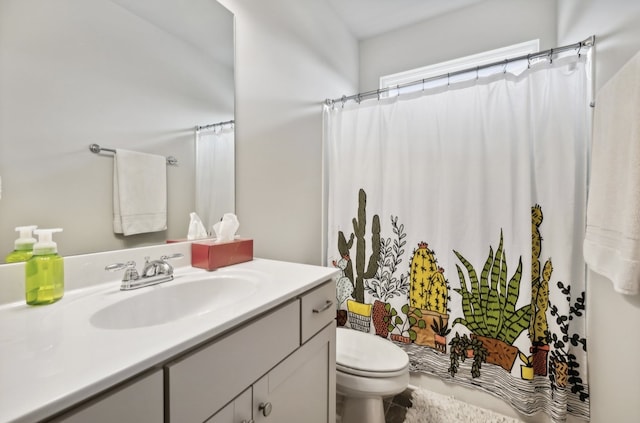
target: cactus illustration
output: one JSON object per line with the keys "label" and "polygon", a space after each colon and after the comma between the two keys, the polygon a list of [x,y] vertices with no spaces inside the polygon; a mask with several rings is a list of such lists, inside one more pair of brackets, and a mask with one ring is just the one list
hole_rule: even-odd
{"label": "cactus illustration", "polygon": [[[346,276],[350,279],[354,289],[353,294],[356,301],[360,303],[364,303],[364,280],[372,278],[377,274],[381,243],[380,236],[380,220],[377,214],[373,216],[371,231],[371,255],[366,259],[366,242],[365,238],[366,230],[366,194],[364,190],[360,188],[359,196],[357,217],[353,218],[352,221],[354,232],[350,234],[348,242],[343,232],[339,230],[338,239],[338,249],[341,256],[348,255],[354,257],[350,252],[355,240],[355,274],[350,260],[344,271]],[[367,263],[365,270],[365,260]]]}
{"label": "cactus illustration", "polygon": [[540,273],[540,256],[542,245],[542,238],[539,229],[543,219],[542,209],[538,204],[531,208],[532,226],[532,283],[531,306],[531,317],[529,329],[529,336],[533,345],[538,346],[547,345],[549,333],[546,313],[547,313],[549,298],[549,283],[553,269],[552,263],[550,259],[546,261],[542,270],[542,276]]}
{"label": "cactus illustration", "polygon": [[444,276],[444,269],[438,267],[434,252],[428,248],[428,244],[424,242],[420,242],[417,249],[415,250],[411,261],[410,274],[410,302],[411,306],[424,310],[428,310],[437,312],[441,314],[446,314],[447,310],[448,295],[448,284]]}
{"label": "cactus illustration", "polygon": [[350,297],[353,291],[353,286],[350,280],[345,274],[345,270],[350,261],[350,258],[347,254],[338,261],[333,260],[333,265],[341,270],[340,277],[337,279],[336,286],[337,308],[339,309],[342,304]]}

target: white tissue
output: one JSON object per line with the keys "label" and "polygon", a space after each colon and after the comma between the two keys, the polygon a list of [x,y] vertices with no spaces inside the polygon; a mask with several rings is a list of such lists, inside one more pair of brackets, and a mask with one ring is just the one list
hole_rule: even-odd
{"label": "white tissue", "polygon": [[239,226],[239,222],[235,214],[231,213],[225,213],[221,221],[213,225],[213,230],[216,235],[216,239],[215,242],[225,242],[232,241],[235,237],[236,232]]}
{"label": "white tissue", "polygon": [[204,226],[199,216],[193,211],[190,215],[190,222],[188,230],[187,239],[190,240],[194,240],[198,239],[207,238],[208,235]]}

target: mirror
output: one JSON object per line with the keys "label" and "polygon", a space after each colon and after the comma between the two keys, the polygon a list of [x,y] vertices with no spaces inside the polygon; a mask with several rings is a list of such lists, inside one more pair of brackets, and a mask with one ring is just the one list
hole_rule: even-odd
{"label": "mirror", "polygon": [[[233,120],[234,86],[233,15],[215,0],[2,0],[0,6],[0,264],[13,247],[16,226],[37,225],[41,228],[64,228],[55,238],[61,254],[65,256],[155,244],[187,237],[189,213],[195,210],[195,127]],[[93,143],[112,149],[118,148],[175,157],[179,164],[167,167],[167,231],[128,236],[116,235],[113,230],[113,154],[93,154],[88,147]],[[234,212],[234,204],[229,204],[225,209]],[[232,173],[227,184],[233,184]]]}

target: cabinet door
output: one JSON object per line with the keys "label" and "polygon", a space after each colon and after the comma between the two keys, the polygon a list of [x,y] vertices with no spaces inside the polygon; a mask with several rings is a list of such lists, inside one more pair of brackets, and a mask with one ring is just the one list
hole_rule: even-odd
{"label": "cabinet door", "polygon": [[155,423],[162,422],[164,418],[163,395],[163,378],[161,369],[151,374],[126,385],[113,389],[78,407],[70,412],[51,421],[58,423],[111,423],[115,422],[124,423]]}
{"label": "cabinet door", "polygon": [[253,388],[253,415],[256,423],[326,423],[335,421],[335,324],[331,323],[285,360],[256,382]]}
{"label": "cabinet door", "polygon": [[250,388],[246,390],[233,401],[204,423],[247,423],[251,422],[252,404],[252,389]]}
{"label": "cabinet door", "polygon": [[300,341],[300,306],[297,300],[285,305],[226,335],[190,354],[184,356],[165,366],[168,410],[166,423],[201,423],[221,409],[240,393],[298,348]]}

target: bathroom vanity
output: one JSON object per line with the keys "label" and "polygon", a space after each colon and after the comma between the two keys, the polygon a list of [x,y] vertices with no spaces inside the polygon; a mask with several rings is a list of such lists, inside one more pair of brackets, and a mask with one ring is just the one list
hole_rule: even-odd
{"label": "bathroom vanity", "polygon": [[[3,304],[0,309],[0,422],[48,421],[53,422],[235,422],[327,422],[335,420],[335,269],[256,259],[210,273],[189,267],[177,267],[175,281],[134,291],[119,291],[119,281],[108,282],[67,292],[61,301],[50,306],[34,308],[18,303]],[[216,295],[213,285],[223,287]],[[232,288],[237,281],[241,289]]]}

